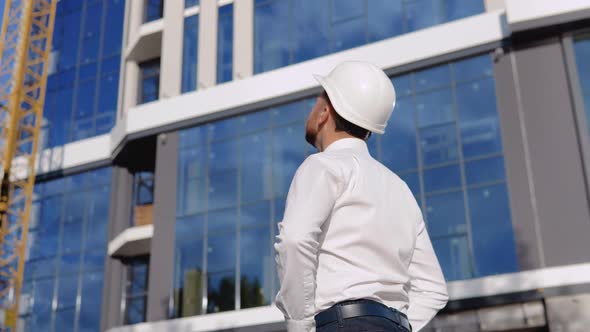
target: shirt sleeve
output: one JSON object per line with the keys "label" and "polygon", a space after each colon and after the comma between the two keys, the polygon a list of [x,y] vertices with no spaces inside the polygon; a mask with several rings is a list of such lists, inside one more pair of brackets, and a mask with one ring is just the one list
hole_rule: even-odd
{"label": "shirt sleeve", "polygon": [[279,234],[276,238],[275,248],[276,254],[277,271],[281,287],[276,297],[276,305],[283,313],[287,322],[288,332],[315,332],[315,300],[316,274],[318,261],[319,239],[321,232],[321,227],[331,213],[336,200],[340,194],[341,184],[334,167],[317,154],[311,156],[300,166],[295,175],[288,194],[283,222],[279,223]]}
{"label": "shirt sleeve", "polygon": [[434,251],[420,211],[416,204],[418,223],[417,240],[409,268],[410,282],[408,317],[414,331],[420,331],[437,313],[441,309],[446,305],[448,298],[446,283],[438,261]]}

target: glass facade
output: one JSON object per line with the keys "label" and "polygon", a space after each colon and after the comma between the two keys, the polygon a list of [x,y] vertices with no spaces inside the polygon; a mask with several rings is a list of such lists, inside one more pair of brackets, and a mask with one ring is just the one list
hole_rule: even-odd
{"label": "glass facade", "polygon": [[24,331],[59,331],[98,332],[100,323],[104,261],[106,256],[107,234],[110,194],[111,168],[105,168],[36,184],[28,242],[28,251],[21,302],[21,318],[25,326]]}
{"label": "glass facade", "polygon": [[164,0],[143,0],[145,1],[144,8],[145,9],[144,20],[146,22],[157,20],[163,17],[164,4]]}
{"label": "glass facade", "polygon": [[181,89],[182,93],[197,90],[197,71],[198,49],[198,14],[184,18],[183,48],[182,78]]}
{"label": "glass facade", "polygon": [[185,8],[186,8],[199,5],[200,0],[185,0]]}
{"label": "glass facade", "polygon": [[318,57],[324,55],[425,28],[484,12],[484,0],[310,0],[255,0],[254,33],[254,72],[259,73]]}
{"label": "glass facade", "polygon": [[[304,141],[304,122],[316,99],[312,98],[184,130],[180,134],[176,236],[176,260],[174,291],[176,295],[177,317],[268,304],[277,290],[271,248],[274,239],[275,225],[282,217],[286,195],[293,175],[306,156],[314,152]],[[393,78],[398,94],[398,102],[386,134],[372,137],[368,143],[373,156],[402,177],[409,185],[423,209],[431,238],[447,279],[457,280],[518,271],[506,182],[491,58],[486,55],[439,66]],[[186,311],[184,297],[207,298],[206,306]]]}
{"label": "glass facade", "polygon": [[101,1],[58,1],[57,8],[44,112],[43,131],[40,143],[41,148],[59,146],[69,142],[109,132],[114,124],[116,115],[121,46],[124,15],[124,0],[103,0]]}
{"label": "glass facade", "polygon": [[587,123],[590,131],[590,36],[586,35],[574,41],[574,50],[576,57],[576,62],[581,91],[585,107],[586,117],[589,122]]}
{"label": "glass facade", "polygon": [[141,79],[139,98],[138,104],[141,104],[150,102],[155,101],[159,99],[160,71],[160,59],[158,58],[153,60],[147,61],[139,64]]}
{"label": "glass facade", "polygon": [[219,7],[218,16],[218,28],[217,61],[217,83],[227,82],[232,80],[233,72],[232,74],[233,66],[233,4],[229,4],[221,7]]}
{"label": "glass facade", "polygon": [[124,324],[135,324],[145,322],[146,318],[147,298],[147,294],[149,275],[149,256],[145,257],[137,257],[132,259],[127,265],[127,282],[125,294],[125,307]]}

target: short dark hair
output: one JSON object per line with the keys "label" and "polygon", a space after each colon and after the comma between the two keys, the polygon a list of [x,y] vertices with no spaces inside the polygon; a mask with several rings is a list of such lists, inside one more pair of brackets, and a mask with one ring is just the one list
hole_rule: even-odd
{"label": "short dark hair", "polygon": [[334,112],[333,111],[334,116],[335,126],[336,131],[342,131],[347,133],[354,137],[365,140],[372,136],[370,131],[352,123],[345,119],[336,112],[332,104],[328,95],[325,90],[324,90],[320,96],[326,100]]}

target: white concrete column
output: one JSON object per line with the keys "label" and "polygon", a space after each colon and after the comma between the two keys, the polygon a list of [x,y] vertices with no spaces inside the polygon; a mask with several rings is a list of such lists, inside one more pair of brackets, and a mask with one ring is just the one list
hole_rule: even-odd
{"label": "white concrete column", "polygon": [[160,66],[160,79],[159,98],[166,98],[179,95],[181,91],[183,33],[184,11],[184,1],[177,0],[169,1],[164,1],[164,11],[163,15],[164,25],[162,36]]}
{"label": "white concrete column", "polygon": [[198,64],[197,62],[198,74],[197,79],[198,89],[202,89],[214,86],[216,82],[217,54],[217,41],[218,19],[218,9],[217,0],[201,0],[199,14],[199,27]]}
{"label": "white concrete column", "polygon": [[487,12],[498,10],[502,10],[506,8],[505,0],[485,0],[485,7]]}
{"label": "white concrete column", "polygon": [[254,0],[234,0],[234,32],[233,49],[234,53],[233,66],[233,76],[235,80],[241,79],[252,76],[254,65],[253,60],[254,38]]}
{"label": "white concrete column", "polygon": [[135,41],[138,37],[140,28],[143,23],[144,13],[144,1],[136,0],[134,1],[126,1],[126,7],[125,12],[126,14],[124,26],[124,40],[121,52],[123,59],[121,69],[121,73],[119,87],[119,112],[120,116],[125,116],[128,109],[136,105],[137,101],[139,70],[136,62],[127,60],[128,49],[129,45]]}

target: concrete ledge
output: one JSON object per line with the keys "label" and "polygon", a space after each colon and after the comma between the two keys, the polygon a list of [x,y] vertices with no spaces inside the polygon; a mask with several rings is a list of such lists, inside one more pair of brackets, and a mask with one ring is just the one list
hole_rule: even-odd
{"label": "concrete ledge", "polygon": [[506,0],[506,8],[508,24],[513,32],[521,31],[546,26],[554,25],[583,19],[590,18],[590,2],[586,0]]}
{"label": "concrete ledge", "polygon": [[131,257],[150,253],[151,241],[154,229],[153,225],[145,225],[143,226],[138,226],[129,228],[125,230],[108,243],[108,253],[110,257]]}
{"label": "concrete ledge", "polygon": [[158,20],[143,24],[140,28],[138,34],[129,44],[125,52],[126,60],[133,61],[139,62],[151,59],[160,56],[161,51],[162,37],[164,25],[164,19],[160,19]]}

